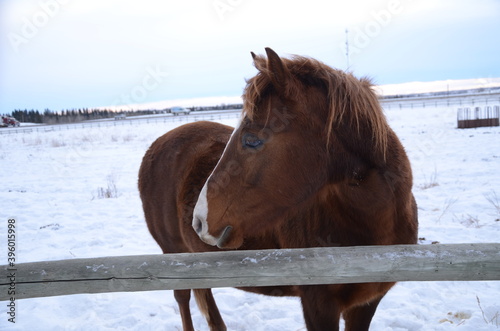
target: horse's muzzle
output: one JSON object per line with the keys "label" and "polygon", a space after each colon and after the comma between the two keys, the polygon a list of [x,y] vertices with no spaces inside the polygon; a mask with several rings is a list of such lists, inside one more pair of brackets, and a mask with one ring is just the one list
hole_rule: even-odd
{"label": "horse's muzzle", "polygon": [[226,226],[219,237],[217,238],[208,233],[208,227],[206,221],[202,220],[198,217],[195,216],[193,219],[192,226],[195,231],[198,235],[202,241],[212,246],[216,246],[221,249],[227,242],[230,235],[232,231],[232,226]]}

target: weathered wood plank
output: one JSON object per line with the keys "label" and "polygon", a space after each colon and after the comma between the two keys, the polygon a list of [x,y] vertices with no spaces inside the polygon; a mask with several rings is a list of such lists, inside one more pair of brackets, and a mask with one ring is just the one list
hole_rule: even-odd
{"label": "weathered wood plank", "polygon": [[500,280],[500,243],[489,244],[417,245],[373,246],[243,251],[109,257],[26,263],[16,265],[16,270],[11,270],[5,265],[0,268],[0,300],[9,300],[10,275],[15,274],[15,299],[87,293],[124,292],[200,288],[290,285],[407,281],[453,281]]}

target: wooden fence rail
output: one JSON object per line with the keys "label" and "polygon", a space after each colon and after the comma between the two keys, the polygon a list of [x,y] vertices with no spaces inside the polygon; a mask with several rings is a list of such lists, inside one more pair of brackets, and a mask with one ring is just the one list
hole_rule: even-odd
{"label": "wooden fence rail", "polygon": [[9,289],[14,289],[16,299],[88,293],[122,292],[201,288],[289,285],[406,281],[459,281],[500,280],[500,243],[488,244],[416,245],[376,246],[240,251],[180,254],[130,256],[91,258],[16,264],[14,271],[6,265],[1,266],[0,277],[0,300],[10,300]]}

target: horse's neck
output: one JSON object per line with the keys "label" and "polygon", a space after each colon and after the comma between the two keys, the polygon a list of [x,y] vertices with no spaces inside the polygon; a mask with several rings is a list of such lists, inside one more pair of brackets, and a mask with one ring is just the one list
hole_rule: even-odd
{"label": "horse's neck", "polygon": [[391,203],[381,203],[379,198],[375,204],[376,193],[356,192],[364,188],[343,186],[330,191],[327,196],[313,202],[299,213],[294,214],[287,218],[277,234],[283,248],[288,247],[327,247],[361,245],[388,244],[390,240],[385,233],[392,233],[393,229],[394,210]]}

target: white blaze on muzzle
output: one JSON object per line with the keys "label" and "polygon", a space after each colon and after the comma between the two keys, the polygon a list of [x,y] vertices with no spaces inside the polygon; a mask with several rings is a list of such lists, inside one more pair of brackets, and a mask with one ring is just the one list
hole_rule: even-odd
{"label": "white blaze on muzzle", "polygon": [[205,183],[201,191],[194,209],[193,213],[193,217],[192,226],[202,241],[208,244],[213,246],[217,246],[222,245],[224,241],[226,241],[232,229],[232,227],[227,226],[219,238],[216,238],[210,234],[207,221],[208,211],[207,188],[207,184],[210,180],[214,172],[217,168],[227,149],[227,147],[232,141],[236,132],[241,124],[242,120],[241,118],[237,125],[234,129],[228,142],[217,164]]}
{"label": "white blaze on muzzle", "polygon": [[208,233],[208,229],[207,218],[208,212],[207,189],[207,184],[206,182],[201,191],[194,209],[192,225],[194,229],[202,241],[210,245],[215,246],[217,243],[217,239]]}

